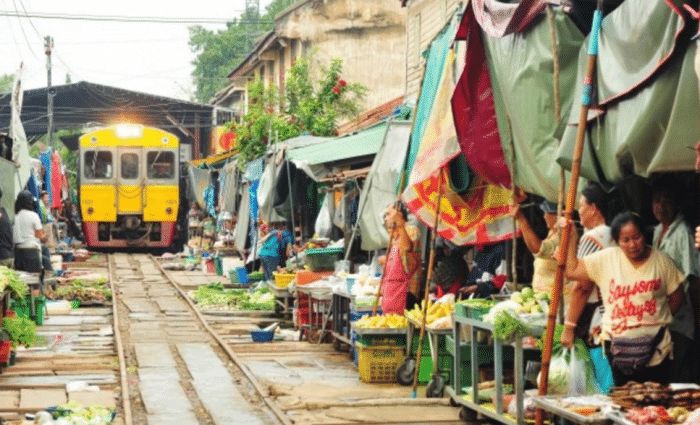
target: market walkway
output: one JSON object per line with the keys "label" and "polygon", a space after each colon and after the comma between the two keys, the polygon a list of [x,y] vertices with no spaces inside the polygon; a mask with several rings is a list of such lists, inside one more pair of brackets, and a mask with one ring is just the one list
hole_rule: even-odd
{"label": "market walkway", "polygon": [[270,424],[276,422],[240,371],[227,358],[214,339],[201,325],[193,312],[149,256],[142,255],[110,254],[111,277],[117,292],[119,328],[125,348],[133,423],[154,425],[167,424]]}
{"label": "market walkway", "polygon": [[[297,341],[298,332],[286,328],[277,332],[285,337],[268,344],[258,344],[250,341],[250,330],[265,326],[278,320],[260,312],[238,311],[225,312],[204,310],[200,312],[209,325],[235,355],[236,360],[264,395],[269,403],[273,404],[288,424],[464,424],[458,418],[458,409],[448,405],[448,399],[428,399],[421,393],[417,399],[410,398],[411,388],[392,384],[363,384],[358,377],[358,371],[348,353],[334,351],[332,344],[311,344],[306,341]],[[183,271],[165,271],[166,275],[185,292],[196,289],[197,286],[221,280],[219,276]]]}

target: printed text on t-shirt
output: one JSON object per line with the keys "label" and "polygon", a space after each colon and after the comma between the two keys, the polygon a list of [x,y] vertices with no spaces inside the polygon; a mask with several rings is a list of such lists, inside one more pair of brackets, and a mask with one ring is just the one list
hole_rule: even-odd
{"label": "printed text on t-shirt", "polygon": [[[661,288],[661,279],[646,280],[642,280],[630,285],[616,284],[614,279],[610,281],[608,299],[608,303],[613,305],[611,317],[613,324],[613,331],[619,332],[629,328],[628,320],[633,317],[637,322],[641,322],[645,313],[653,317],[657,312],[657,301],[653,293],[657,291]],[[647,296],[636,297],[639,295],[649,293]]]}

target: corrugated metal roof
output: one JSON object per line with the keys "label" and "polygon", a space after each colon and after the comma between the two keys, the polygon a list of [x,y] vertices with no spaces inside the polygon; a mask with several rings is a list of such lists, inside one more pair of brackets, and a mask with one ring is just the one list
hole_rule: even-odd
{"label": "corrugated metal roof", "polygon": [[364,156],[375,155],[381,147],[385,134],[387,126],[386,121],[385,122],[353,134],[335,138],[326,142],[289,150],[287,157],[291,160],[297,160],[304,161],[310,165],[324,164]]}

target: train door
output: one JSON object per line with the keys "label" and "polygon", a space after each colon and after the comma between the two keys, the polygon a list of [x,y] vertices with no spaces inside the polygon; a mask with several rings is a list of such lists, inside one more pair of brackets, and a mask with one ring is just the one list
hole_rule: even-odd
{"label": "train door", "polygon": [[118,214],[141,214],[143,206],[143,181],[142,150],[139,148],[118,148],[119,165],[119,169],[117,181],[118,187]]}

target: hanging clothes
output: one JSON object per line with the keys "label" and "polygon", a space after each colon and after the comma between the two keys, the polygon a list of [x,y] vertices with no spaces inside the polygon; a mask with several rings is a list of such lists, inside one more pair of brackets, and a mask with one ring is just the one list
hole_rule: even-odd
{"label": "hanging clothes", "polygon": [[41,188],[49,193],[49,197],[51,198],[51,170],[52,166],[51,153],[51,148],[44,152],[40,152],[39,157],[44,170],[44,174],[42,179],[40,180],[41,184]]}
{"label": "hanging clothes", "polygon": [[49,192],[49,204],[52,209],[60,209],[62,197],[61,192],[63,185],[63,175],[60,155],[54,150],[51,157],[51,174],[50,178],[51,182],[51,189]]}

